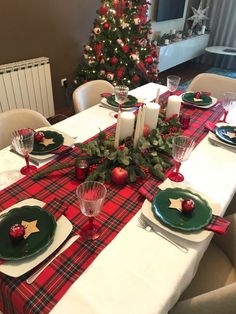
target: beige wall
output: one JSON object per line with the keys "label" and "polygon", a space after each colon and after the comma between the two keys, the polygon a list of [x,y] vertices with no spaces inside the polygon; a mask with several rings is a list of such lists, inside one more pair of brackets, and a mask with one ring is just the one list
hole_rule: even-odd
{"label": "beige wall", "polygon": [[96,11],[100,6],[101,0],[31,0],[0,0],[0,64],[2,64],[34,58],[45,56],[50,58],[55,108],[59,108],[66,105],[65,92],[60,84],[60,80],[65,77],[72,81],[76,67],[82,54],[82,48],[88,39],[93,26],[94,18],[97,16]]}

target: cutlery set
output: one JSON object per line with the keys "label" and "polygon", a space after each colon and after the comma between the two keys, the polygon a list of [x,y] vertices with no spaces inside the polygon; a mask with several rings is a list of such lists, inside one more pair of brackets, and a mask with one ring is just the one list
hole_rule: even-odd
{"label": "cutlery set", "polygon": [[139,225],[139,226],[148,232],[153,232],[163,238],[170,243],[176,247],[183,252],[186,253],[188,252],[188,249],[180,244],[172,240],[159,231],[155,230],[144,218],[140,216],[138,219]]}

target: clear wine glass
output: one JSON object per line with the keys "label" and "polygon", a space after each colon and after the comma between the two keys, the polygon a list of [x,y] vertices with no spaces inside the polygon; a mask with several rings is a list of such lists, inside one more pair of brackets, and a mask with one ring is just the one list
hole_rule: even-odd
{"label": "clear wine glass", "polygon": [[226,121],[230,108],[234,103],[235,101],[236,103],[236,93],[234,92],[225,92],[223,95],[222,103],[224,110],[224,114],[223,119],[218,122],[222,122],[226,123]]}
{"label": "clear wine glass", "polygon": [[119,104],[119,108],[121,111],[122,107],[122,104],[126,101],[127,101],[129,89],[127,86],[123,85],[117,85],[119,86],[115,86],[114,89],[115,101]]}
{"label": "clear wine glass", "polygon": [[94,217],[98,215],[101,211],[104,203],[107,191],[105,185],[99,182],[95,181],[87,181],[77,186],[76,193],[81,211],[84,215],[88,217],[88,224],[81,229],[81,236],[86,240],[93,240],[97,239],[100,235],[99,227],[94,222]]}
{"label": "clear wine glass", "polygon": [[180,167],[182,162],[187,160],[195,146],[195,142],[192,138],[185,136],[178,136],[173,138],[172,147],[172,155],[175,161],[175,167],[174,171],[170,173],[169,178],[172,181],[177,182],[181,182],[184,180],[184,176],[179,172]]}
{"label": "clear wine glass", "polygon": [[32,152],[34,143],[34,130],[33,130],[29,128],[24,128],[13,132],[13,136],[12,145],[16,151],[24,156],[26,162],[26,166],[22,167],[20,171],[22,174],[26,175],[30,175],[36,172],[37,171],[37,167],[29,164],[29,154]]}
{"label": "clear wine glass", "polygon": [[167,76],[167,87],[171,94],[173,94],[177,89],[179,85],[181,78],[181,77],[174,75],[169,75],[171,76]]}

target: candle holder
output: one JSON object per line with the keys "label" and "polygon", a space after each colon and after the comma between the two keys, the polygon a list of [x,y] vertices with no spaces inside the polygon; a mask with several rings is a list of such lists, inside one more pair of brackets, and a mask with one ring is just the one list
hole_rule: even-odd
{"label": "candle holder", "polygon": [[182,125],[182,129],[188,129],[190,124],[190,114],[184,113],[183,112],[180,118],[180,121]]}
{"label": "candle holder", "polygon": [[75,165],[76,178],[80,181],[84,181],[88,175],[89,173],[89,164],[87,160],[81,159],[83,160],[78,160]]}

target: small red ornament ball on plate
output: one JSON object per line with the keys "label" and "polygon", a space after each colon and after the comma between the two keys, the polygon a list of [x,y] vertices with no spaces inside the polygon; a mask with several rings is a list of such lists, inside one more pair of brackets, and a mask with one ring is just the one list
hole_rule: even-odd
{"label": "small red ornament ball on plate", "polygon": [[19,241],[19,240],[23,239],[23,238],[25,234],[25,227],[23,225],[19,224],[15,224],[10,228],[9,233],[9,235],[11,239],[15,241]]}
{"label": "small red ornament ball on plate", "polygon": [[195,206],[195,204],[193,200],[191,199],[184,199],[182,202],[182,212],[187,213],[191,213],[193,210]]}

